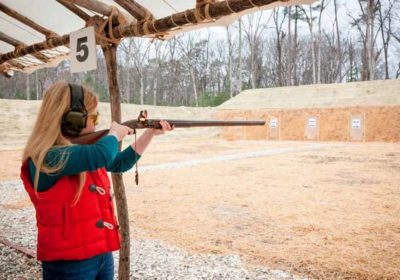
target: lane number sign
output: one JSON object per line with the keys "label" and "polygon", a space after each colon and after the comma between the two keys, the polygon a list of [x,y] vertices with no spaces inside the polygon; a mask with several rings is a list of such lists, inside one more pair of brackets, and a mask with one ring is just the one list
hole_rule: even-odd
{"label": "lane number sign", "polygon": [[96,48],[94,27],[93,26],[86,28],[70,33],[70,53],[71,69],[71,73],[93,70],[97,68]]}
{"label": "lane number sign", "polygon": [[278,122],[278,120],[274,118],[275,119],[270,119],[270,128],[277,128]]}
{"label": "lane number sign", "polygon": [[311,128],[316,128],[316,118],[309,118],[308,121],[308,127]]}
{"label": "lane number sign", "polygon": [[353,118],[352,121],[352,128],[355,129],[360,129],[361,127],[361,119],[359,118]]}

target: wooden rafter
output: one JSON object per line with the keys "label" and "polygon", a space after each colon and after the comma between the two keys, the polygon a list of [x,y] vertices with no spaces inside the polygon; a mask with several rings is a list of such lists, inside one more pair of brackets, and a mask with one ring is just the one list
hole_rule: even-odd
{"label": "wooden rafter", "polygon": [[[148,24],[148,22],[140,22],[122,25],[114,28],[113,31],[113,37],[117,39],[134,36],[139,37],[146,35],[152,35],[165,33],[180,26],[196,23],[196,18],[195,13],[200,12],[196,9],[192,9],[156,20],[152,24]],[[233,12],[237,13],[249,9],[254,8],[254,5],[261,7],[276,2],[282,2],[278,0],[255,0],[242,2],[244,0],[227,0],[208,4],[207,10],[209,15],[214,19],[218,19],[224,16],[231,15]],[[20,57],[31,53],[61,46],[69,43],[69,35],[67,34],[61,37],[50,38],[43,42],[37,43],[19,50],[19,52],[15,52],[15,51],[0,55],[0,64],[12,59]],[[205,10],[199,10],[203,17],[205,17]],[[70,1],[79,1],[77,0],[67,0]]]}
{"label": "wooden rafter", "polygon": [[[21,47],[25,44],[24,43],[14,38],[13,38],[2,32],[0,32],[0,40],[17,48],[17,47]],[[32,53],[32,55],[38,59],[43,62],[47,62],[49,59],[48,57],[39,52]]]}
{"label": "wooden rafter", "polygon": [[155,21],[150,25],[145,22],[136,24],[127,24],[113,29],[113,34],[115,38],[120,38],[132,36],[141,37],[141,36],[164,33],[181,26],[198,23],[199,14],[201,18],[205,18],[209,17],[210,19],[216,20],[224,16],[250,9],[256,7],[260,7],[268,5],[275,2],[287,2],[287,0],[250,0],[246,1],[240,0],[227,0],[225,1],[220,1],[216,2],[212,1],[201,6],[203,8],[187,10]]}
{"label": "wooden rafter", "polygon": [[141,5],[135,1],[133,0],[113,0],[127,11],[135,18],[139,21],[143,20],[148,19],[150,20],[154,18],[153,14]]}
{"label": "wooden rafter", "polygon": [[9,60],[24,56],[30,54],[37,52],[42,51],[60,46],[65,45],[69,43],[69,34],[68,34],[61,37],[56,37],[47,39],[46,41],[34,44],[20,49],[18,52],[14,51],[4,54],[0,55],[0,64]]}
{"label": "wooden rafter", "polygon": [[58,36],[56,33],[36,23],[30,19],[23,15],[8,7],[1,3],[0,4],[0,10],[9,16],[19,21],[37,31],[42,34],[43,34],[47,37],[52,36]]}
{"label": "wooden rafter", "polygon": [[102,2],[95,0],[68,0],[66,1],[77,5],[87,9],[95,12],[104,16],[106,16],[110,15],[112,11],[112,7]]}
{"label": "wooden rafter", "polygon": [[[79,6],[95,12],[104,16],[108,16],[112,15],[113,7],[102,2],[97,0],[64,0],[66,1]],[[129,14],[119,11],[121,16],[122,15],[125,19],[126,21],[131,22],[131,17]],[[118,23],[117,18],[113,19],[113,23]]]}
{"label": "wooden rafter", "polygon": [[90,19],[90,16],[82,10],[78,8],[75,4],[69,3],[68,1],[64,0],[55,0],[65,7],[78,16],[86,22],[87,21]]}
{"label": "wooden rafter", "polygon": [[22,45],[22,42],[18,41],[20,40],[15,39],[0,31],[0,40],[15,47],[19,46],[17,45]]}

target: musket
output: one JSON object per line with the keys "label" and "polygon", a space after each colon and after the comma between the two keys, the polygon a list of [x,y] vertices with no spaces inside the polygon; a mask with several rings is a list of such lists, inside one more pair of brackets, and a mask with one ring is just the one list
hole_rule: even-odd
{"label": "musket", "polygon": [[[266,121],[227,121],[209,120],[205,121],[201,120],[170,120],[166,119],[166,121],[172,126],[176,128],[201,127],[210,127],[233,126],[264,126]],[[147,111],[141,111],[137,120],[130,120],[121,124],[133,128],[136,134],[136,129],[152,128],[157,129],[161,129],[160,120],[162,119],[147,119]],[[75,144],[92,144],[96,142],[101,138],[108,134],[109,130],[106,129],[82,135],[71,139],[71,142]]]}

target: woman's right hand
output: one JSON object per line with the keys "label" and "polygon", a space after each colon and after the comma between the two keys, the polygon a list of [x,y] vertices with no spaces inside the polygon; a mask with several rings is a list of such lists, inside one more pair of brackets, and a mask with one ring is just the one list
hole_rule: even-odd
{"label": "woman's right hand", "polygon": [[128,127],[128,126],[121,125],[114,121],[114,123],[113,121],[109,130],[109,135],[113,135],[117,138],[119,142],[122,141],[125,136],[129,134],[133,134],[134,132],[134,130],[133,129]]}

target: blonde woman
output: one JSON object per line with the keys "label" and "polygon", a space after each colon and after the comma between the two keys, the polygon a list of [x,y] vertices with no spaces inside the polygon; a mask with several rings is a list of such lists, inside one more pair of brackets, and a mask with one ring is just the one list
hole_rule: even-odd
{"label": "blonde woman", "polygon": [[71,138],[83,134],[95,131],[98,114],[98,97],[88,88],[61,82],[57,82],[48,89],[44,96],[34,128],[24,150],[21,172],[21,178],[35,208],[38,230],[37,257],[42,263],[43,279],[113,279],[114,271],[112,252],[120,248],[120,236],[110,193],[110,182],[106,172],[123,172],[129,170],[141,156],[153,137],[173,129],[167,121],[161,121],[162,130],[147,129],[137,141],[121,152],[118,152],[118,146],[125,136],[134,132],[131,128],[113,122],[107,135],[92,145],[71,145]]}

